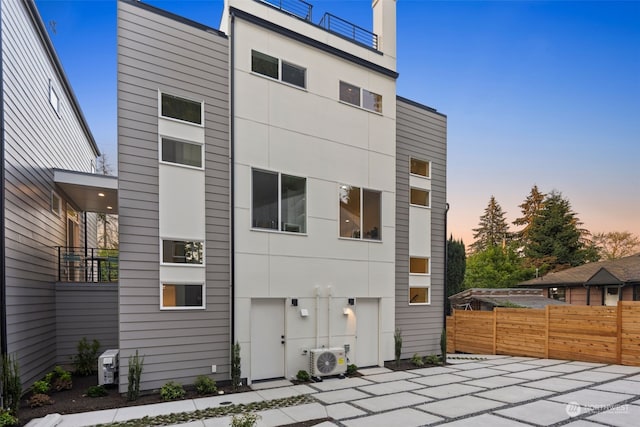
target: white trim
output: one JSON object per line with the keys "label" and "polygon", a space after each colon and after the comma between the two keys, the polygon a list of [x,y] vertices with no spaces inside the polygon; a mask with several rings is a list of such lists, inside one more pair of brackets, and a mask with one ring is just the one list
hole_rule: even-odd
{"label": "white trim", "polygon": [[[171,166],[175,166],[189,169],[199,171],[205,171],[205,155],[204,144],[198,141],[191,140],[187,140],[187,139],[169,136],[162,134],[158,134],[158,145],[159,163]],[[199,167],[176,162],[166,161],[162,159],[163,151],[163,139],[166,139],[182,143],[200,146],[201,152],[201,166]]]}
{"label": "white trim", "polygon": [[[162,119],[204,128],[205,124],[205,112],[204,107],[205,101],[203,100],[198,101],[185,96],[179,95],[171,92],[163,91],[160,89],[158,89],[158,117]],[[163,116],[162,113],[162,95],[164,94],[196,103],[200,103],[201,113],[201,123],[196,123],[171,117]]]}
{"label": "white trim", "polygon": [[[51,193],[50,208],[51,212],[55,214],[56,216],[61,217],[62,215],[62,199],[58,193],[54,190],[52,190]],[[54,198],[58,198],[58,204],[57,209],[54,208]]]}
{"label": "white trim", "polygon": [[[412,276],[430,276],[431,274],[431,259],[429,256],[411,255],[409,257],[409,275]],[[427,269],[428,273],[417,273],[411,272],[411,258],[421,259],[425,259],[427,262]]]}
{"label": "white trim", "polygon": [[[430,284],[428,285],[409,285],[408,300],[409,298],[408,304],[411,306],[424,306],[431,305],[432,303],[431,290],[431,286]],[[410,301],[411,295],[411,288],[414,288],[427,289],[427,298],[428,302],[424,303],[413,303]]]}
{"label": "white trim", "polygon": [[[421,208],[425,208],[430,209],[431,207],[431,190],[416,187],[410,186],[410,190],[409,195],[410,206],[413,206]],[[423,205],[419,204],[411,203],[411,190],[415,190],[422,191],[427,193],[427,205]]]}
{"label": "white trim", "polygon": [[[159,302],[161,311],[192,310],[206,310],[206,287],[205,283],[199,282],[163,282],[161,281],[159,285]],[[202,306],[175,306],[165,307],[163,304],[163,285],[172,285],[176,286],[185,285],[197,285],[201,286],[202,292]]]}
{"label": "white trim", "polygon": [[[196,239],[184,240],[185,238],[168,237],[164,236],[159,238],[159,262],[161,266],[174,266],[194,268],[204,268],[206,265],[206,246],[205,241],[200,239]],[[202,263],[176,263],[164,262],[163,251],[164,251],[164,247],[163,243],[165,240],[169,241],[192,242],[198,242],[202,243]]]}
{"label": "white trim", "polygon": [[[419,177],[419,178],[431,180],[432,172],[432,162],[428,160],[424,160],[419,158],[410,156],[409,159],[409,175],[412,176]],[[411,172],[411,161],[414,160],[422,162],[427,163],[428,170],[428,174],[427,176],[414,173]]]}

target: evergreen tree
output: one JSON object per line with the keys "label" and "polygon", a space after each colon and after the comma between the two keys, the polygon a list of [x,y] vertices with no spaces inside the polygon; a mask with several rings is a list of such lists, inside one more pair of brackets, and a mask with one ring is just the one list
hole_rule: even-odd
{"label": "evergreen tree", "polygon": [[572,211],[570,202],[562,196],[560,192],[553,191],[544,200],[542,209],[534,216],[529,233],[529,242],[524,251],[530,265],[542,269],[542,272],[555,271],[584,264],[588,262],[597,260],[597,252],[594,246],[588,241],[588,231],[580,228],[582,224],[579,220],[576,213]]}
{"label": "evergreen tree", "polygon": [[464,282],[464,288],[481,288],[510,287],[520,282],[534,277],[535,269],[532,267],[525,267],[523,258],[518,252],[518,245],[514,242],[503,246],[493,246],[481,251],[476,252],[469,256],[466,263],[466,272]]}
{"label": "evergreen tree", "polygon": [[519,205],[523,216],[517,219],[512,223],[517,226],[524,226],[521,230],[515,233],[515,237],[520,241],[523,246],[527,245],[529,241],[529,237],[534,217],[538,214],[544,205],[543,204],[546,195],[538,190],[537,184],[532,187],[532,188],[530,193],[522,204]]}
{"label": "evergreen tree", "polygon": [[494,246],[503,245],[507,243],[511,240],[511,235],[508,230],[508,225],[505,219],[505,214],[493,195],[492,195],[484,214],[480,218],[479,227],[474,229],[474,242],[470,247],[473,252],[478,252]]}
{"label": "evergreen tree", "polygon": [[[447,243],[447,297],[459,292],[463,290],[463,285],[466,267],[466,261],[465,246],[462,240],[454,240],[451,235]],[[449,304],[447,304],[448,311],[449,313]]]}

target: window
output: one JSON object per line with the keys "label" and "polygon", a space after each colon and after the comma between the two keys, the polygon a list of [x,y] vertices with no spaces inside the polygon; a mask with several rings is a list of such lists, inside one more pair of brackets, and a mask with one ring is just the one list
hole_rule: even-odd
{"label": "window", "polygon": [[162,240],[162,262],[165,263],[192,264],[203,264],[203,242],[195,241]]}
{"label": "window", "polygon": [[50,105],[51,105],[58,116],[60,115],[60,102],[59,97],[56,91],[53,86],[53,84],[51,80],[49,80],[49,99]]}
{"label": "window", "polygon": [[564,287],[559,287],[561,288],[554,287],[556,288],[550,288],[549,291],[549,298],[555,299],[561,301],[566,301],[566,288]]}
{"label": "window", "polygon": [[202,103],[163,93],[161,96],[161,116],[180,120],[201,125],[202,123]]}
{"label": "window", "polygon": [[165,309],[178,308],[204,308],[204,284],[171,284],[163,283],[162,285],[161,308]]}
{"label": "window", "polygon": [[302,88],[306,88],[306,69],[304,68],[254,50],[251,50],[251,70],[256,73]]}
{"label": "window", "polygon": [[341,101],[347,103],[375,112],[382,113],[382,96],[373,92],[366,90],[342,81],[340,81],[339,96]]}
{"label": "window", "polygon": [[197,144],[180,141],[167,138],[162,138],[162,161],[201,168],[202,168],[202,157],[203,147],[201,144]]}
{"label": "window", "polygon": [[57,215],[58,216],[60,216],[62,211],[62,207],[61,209],[62,204],[61,199],[58,194],[52,191],[51,198],[51,211]]}
{"label": "window", "polygon": [[409,304],[430,304],[430,286],[411,286],[409,293]]}
{"label": "window", "polygon": [[410,202],[412,205],[416,205],[428,207],[430,206],[429,195],[429,191],[415,188],[411,188],[410,193]]}
{"label": "window", "polygon": [[430,162],[411,158],[410,163],[410,173],[412,174],[421,176],[429,178],[430,176]]}
{"label": "window", "polygon": [[296,233],[306,233],[306,179],[289,175],[253,169],[252,174],[252,228],[268,229]]}
{"label": "window", "polygon": [[429,274],[429,258],[414,257],[410,257],[410,274]]}
{"label": "window", "polygon": [[381,240],[381,192],[345,185],[341,185],[339,194],[340,212],[340,237],[373,240]]}

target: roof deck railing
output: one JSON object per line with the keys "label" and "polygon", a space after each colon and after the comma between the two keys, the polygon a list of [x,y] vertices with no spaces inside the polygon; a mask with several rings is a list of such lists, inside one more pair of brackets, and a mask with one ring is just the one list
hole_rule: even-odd
{"label": "roof deck railing", "polygon": [[285,13],[295,16],[306,21],[312,22],[312,11],[313,5],[309,3],[302,0],[257,0],[266,3],[280,10]]}
{"label": "roof deck railing", "polygon": [[118,278],[119,253],[117,249],[88,248],[80,247],[57,247],[58,275],[58,282],[73,282],[94,283],[117,282]]}

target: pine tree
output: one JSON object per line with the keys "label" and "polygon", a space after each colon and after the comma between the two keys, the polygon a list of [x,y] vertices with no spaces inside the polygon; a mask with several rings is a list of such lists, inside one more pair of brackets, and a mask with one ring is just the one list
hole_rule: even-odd
{"label": "pine tree", "polygon": [[505,219],[505,214],[493,195],[492,195],[484,214],[480,218],[479,227],[474,229],[474,242],[470,247],[473,252],[478,252],[494,246],[503,245],[507,244],[511,239],[511,235],[508,229],[508,225]]}
{"label": "pine tree", "polygon": [[588,239],[588,231],[580,228],[582,224],[571,208],[570,202],[562,196],[560,192],[553,191],[545,198],[542,208],[532,221],[529,233],[529,242],[524,251],[530,265],[541,268],[545,271],[555,271],[584,264],[597,259],[597,254]]}
{"label": "pine tree", "polygon": [[539,191],[536,184],[532,188],[530,193],[522,204],[519,205],[523,216],[513,221],[513,224],[517,226],[524,226],[521,230],[515,233],[516,239],[520,241],[523,246],[527,245],[529,241],[529,237],[534,217],[540,212],[544,205],[543,203],[546,196],[547,195]]}

